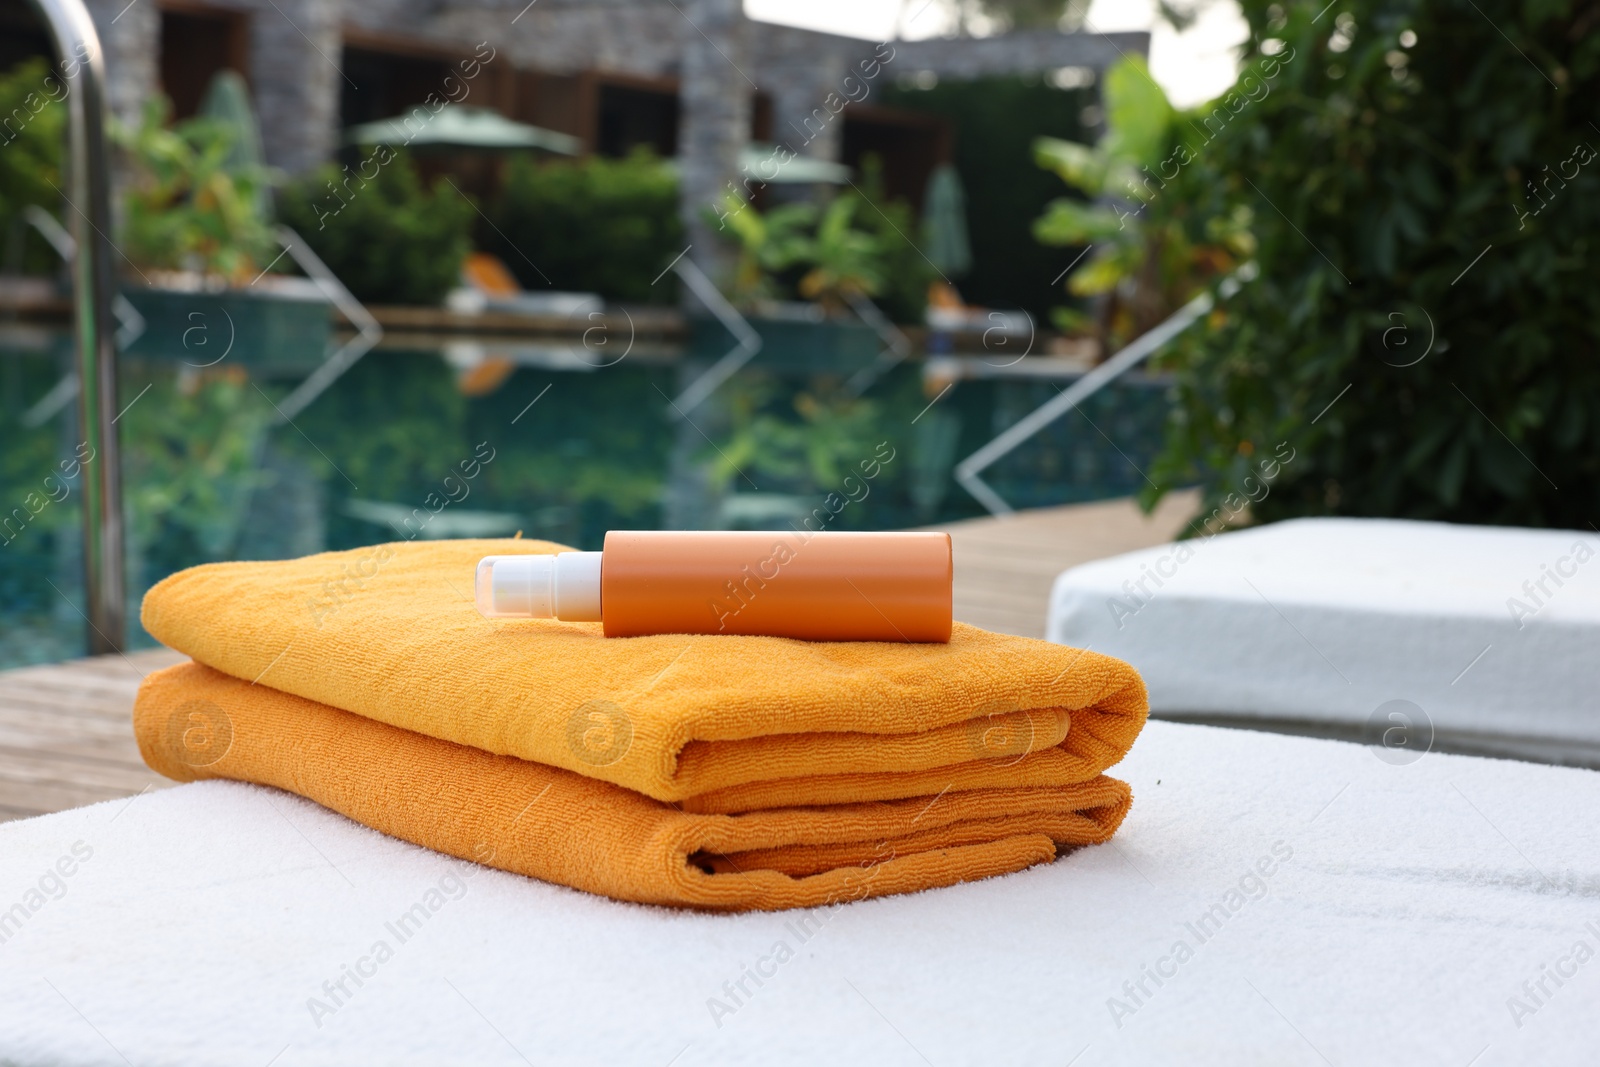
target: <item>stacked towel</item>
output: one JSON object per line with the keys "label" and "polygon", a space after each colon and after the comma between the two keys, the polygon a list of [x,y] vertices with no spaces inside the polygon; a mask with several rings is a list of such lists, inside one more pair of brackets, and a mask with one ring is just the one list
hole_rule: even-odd
{"label": "stacked towel", "polygon": [[135,707],[135,730],[150,766],[179,780],[221,776],[282,787],[401,838],[501,868],[634,901],[729,909],[796,907],[911,890],[1008,872],[1054,857],[1057,848],[1107,841],[1128,810],[1128,787],[1101,773],[1124,756],[1146,718],[1144,684],[1127,664],[1096,654],[957,625],[949,645],[802,642],[776,638],[668,635],[607,640],[597,624],[482,619],[467,594],[474,564],[483,555],[559,551],[557,544],[517,540],[404,543],[278,562],[213,564],[172,575],[146,595],[143,622],[152,635],[199,661],[150,676]]}

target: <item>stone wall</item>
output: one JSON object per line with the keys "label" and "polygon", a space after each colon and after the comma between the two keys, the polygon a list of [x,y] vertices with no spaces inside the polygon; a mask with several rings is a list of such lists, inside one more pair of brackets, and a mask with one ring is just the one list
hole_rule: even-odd
{"label": "stone wall", "polygon": [[112,116],[126,125],[137,125],[146,100],[153,94],[159,83],[159,9],[152,3],[127,4],[127,0],[85,0],[105,54],[107,104]]}
{"label": "stone wall", "polygon": [[874,43],[789,27],[758,23],[754,27],[754,49],[761,88],[772,96],[774,139],[801,156],[830,161],[839,159],[842,121],[829,106],[831,93],[836,107],[842,109],[845,98],[844,78],[849,75],[858,59],[872,55]]}
{"label": "stone wall", "polygon": [[274,0],[238,5],[252,12],[250,53],[251,79],[260,125],[266,161],[292,175],[305,172],[328,158],[337,147],[341,84],[342,0]]}
{"label": "stone wall", "polygon": [[1102,71],[1127,55],[1148,55],[1150,35],[1144,31],[1105,34],[1069,33],[1029,30],[988,38],[937,38],[896,43],[901,55],[896,61],[906,72],[929,71],[943,78],[964,79],[991,75],[1048,71],[1066,67],[1084,67]]}
{"label": "stone wall", "polygon": [[[428,24],[433,39],[474,43],[487,40],[518,66],[558,74],[573,74],[593,69],[653,77],[678,77],[681,72],[684,49],[693,31],[680,13],[667,3],[644,4],[606,0],[583,3],[542,0],[528,7],[525,0],[488,3],[446,4]],[[358,17],[363,26],[369,25],[365,11]],[[372,27],[393,32],[392,24]],[[674,0],[683,9],[683,0]]]}
{"label": "stone wall", "polygon": [[[342,0],[233,0],[214,7],[244,12],[250,16],[250,75],[267,162],[292,174],[303,172],[328,157],[335,148],[338,126]],[[137,122],[145,101],[160,88],[160,12],[155,3],[120,0],[87,0],[106,55],[109,103],[113,113],[124,122]]]}

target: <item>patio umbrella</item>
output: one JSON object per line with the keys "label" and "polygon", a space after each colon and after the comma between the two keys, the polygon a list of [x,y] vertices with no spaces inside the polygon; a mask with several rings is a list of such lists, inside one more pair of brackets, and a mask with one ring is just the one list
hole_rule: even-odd
{"label": "patio umbrella", "polygon": [[435,113],[420,105],[407,114],[350,127],[345,133],[345,143],[441,147],[494,150],[537,149],[564,155],[577,156],[582,152],[579,138],[540,127],[510,120],[490,109],[448,104]]}
{"label": "patio umbrella", "polygon": [[827,184],[842,185],[848,183],[851,169],[844,164],[794,155],[785,162],[774,155],[775,149],[771,144],[751,143],[741,150],[739,163],[743,172],[758,181],[768,184]]}
{"label": "patio umbrella", "polygon": [[936,168],[930,176],[925,197],[922,223],[925,253],[941,272],[952,277],[964,274],[971,268],[972,260],[965,214],[964,193],[958,173],[952,165],[945,163]]}

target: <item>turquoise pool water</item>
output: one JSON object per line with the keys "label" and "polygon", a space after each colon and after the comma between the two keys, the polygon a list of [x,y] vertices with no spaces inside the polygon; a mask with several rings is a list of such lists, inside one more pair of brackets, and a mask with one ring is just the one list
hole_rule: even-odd
{"label": "turquoise pool water", "polygon": [[[780,528],[803,520],[833,492],[848,500],[828,528],[885,530],[984,514],[950,476],[955,463],[1054,394],[1064,381],[962,380],[930,406],[943,384],[925,385],[920,363],[902,364],[852,398],[839,377],[750,366],[682,420],[668,402],[708,361],[661,350],[600,368],[561,347],[503,349],[464,339],[425,349],[384,347],[370,353],[287,424],[276,406],[304,377],[304,367],[189,366],[178,360],[124,359],[120,389],[131,645],[152,644],[137,623],[137,600],[149,586],[177,569],[212,560],[277,558],[398,539],[522,534],[595,549],[610,528]],[[59,332],[11,328],[0,344],[0,668],[84,654],[77,459],[81,453],[70,396],[68,339]],[[1016,508],[1122,496],[1136,491],[1158,443],[1168,401],[1162,381],[1138,377],[1109,388],[989,470],[985,478]]]}

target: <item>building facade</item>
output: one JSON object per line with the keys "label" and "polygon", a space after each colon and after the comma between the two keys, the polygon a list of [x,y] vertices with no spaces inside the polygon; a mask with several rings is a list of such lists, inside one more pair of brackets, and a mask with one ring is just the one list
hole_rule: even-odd
{"label": "building facade", "polygon": [[641,143],[679,160],[684,221],[698,250],[716,247],[703,233],[703,209],[753,176],[741,171],[741,152],[753,141],[773,146],[768,168],[793,156],[840,161],[849,122],[871,143],[875,124],[887,135],[915,121],[874,108],[873,93],[887,79],[913,77],[961,78],[1078,68],[1097,73],[1126,54],[1146,53],[1149,35],[1022,32],[987,38],[869,41],[750,20],[738,0],[362,0],[87,0],[105,48],[111,107],[122,120],[134,121],[151,93],[166,91],[179,118],[193,112],[213,74],[229,67],[244,75],[254,94],[267,162],[293,175],[333,156],[345,125],[396,115],[432,97],[492,108],[511,118],[575,135],[587,151],[615,155]]}

